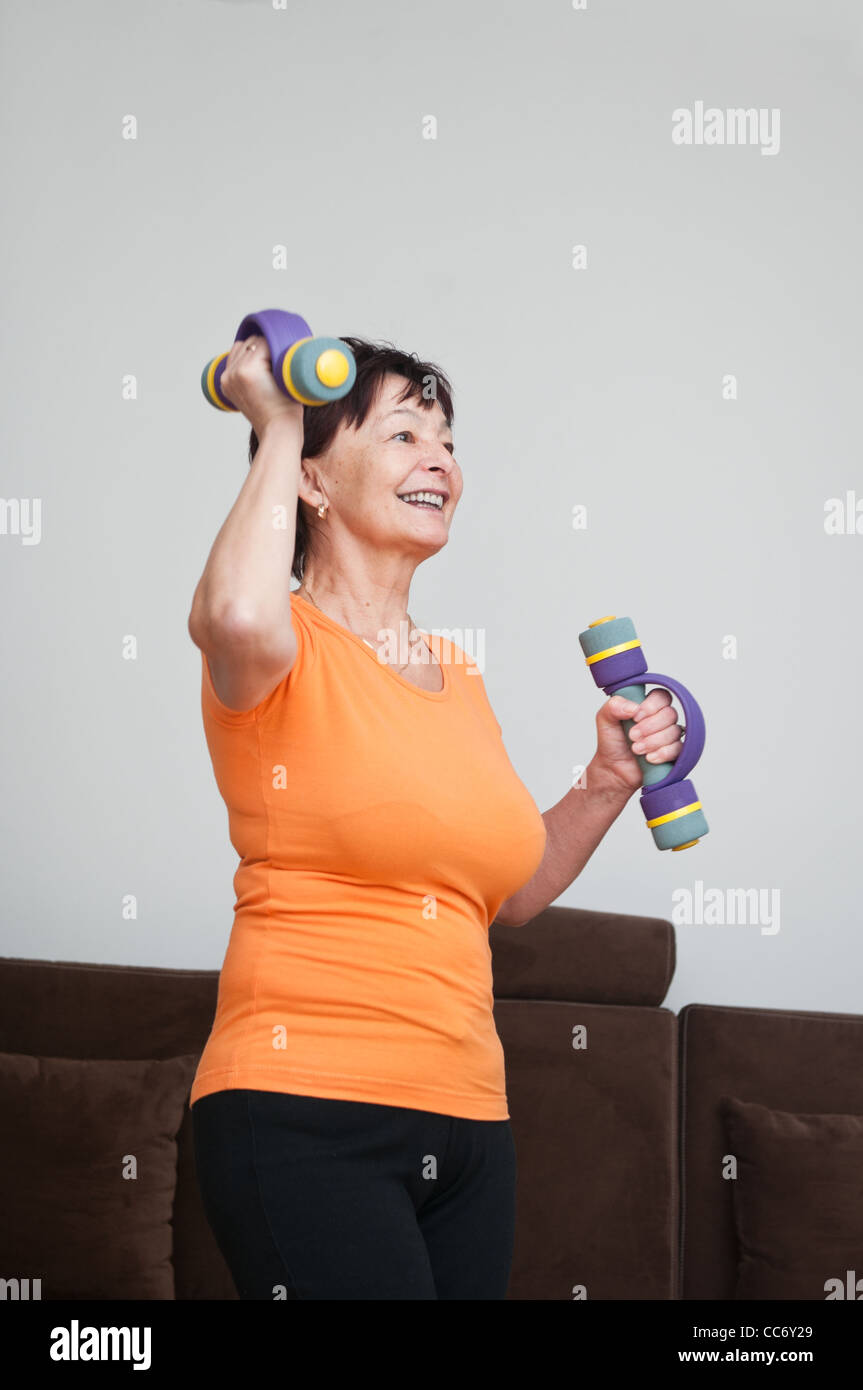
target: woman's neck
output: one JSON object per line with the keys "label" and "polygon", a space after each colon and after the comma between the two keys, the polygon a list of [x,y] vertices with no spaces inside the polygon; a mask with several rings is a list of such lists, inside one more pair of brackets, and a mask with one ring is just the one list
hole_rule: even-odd
{"label": "woman's neck", "polygon": [[365,593],[361,597],[348,585],[335,584],[325,576],[306,573],[297,592],[326,614],[359,636],[376,643],[381,630],[399,632],[400,623],[409,621],[407,608],[408,592],[398,595],[393,592],[380,596],[377,603]]}

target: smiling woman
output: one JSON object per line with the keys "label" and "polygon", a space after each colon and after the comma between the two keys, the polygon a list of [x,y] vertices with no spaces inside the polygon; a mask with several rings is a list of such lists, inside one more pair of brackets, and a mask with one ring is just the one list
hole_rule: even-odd
{"label": "smiling woman", "polygon": [[[222,384],[252,425],[249,475],[213,546],[193,602],[188,628],[202,653],[202,709],[208,748],[238,855],[234,923],[220,978],[216,1016],[191,1089],[198,1173],[207,1213],[242,1297],[271,1299],[278,1284],[293,1298],[502,1299],[506,1291],[514,1239],[515,1157],[506,1093],[504,1056],[494,1023],[489,923],[520,925],[569,882],[626,799],[602,792],[602,778],[543,817],[510,762],[477,665],[455,642],[418,630],[407,610],[415,568],[444,548],[464,484],[454,453],[451,387],[438,367],[391,347],[348,336],[357,364],[356,382],[346,397],[316,408],[289,401],[274,385],[263,338],[234,343]],[[565,821],[567,848],[547,854],[547,822]],[[394,660],[388,634],[405,629],[413,640]],[[435,1182],[427,1181],[429,1156],[436,1157]]]}

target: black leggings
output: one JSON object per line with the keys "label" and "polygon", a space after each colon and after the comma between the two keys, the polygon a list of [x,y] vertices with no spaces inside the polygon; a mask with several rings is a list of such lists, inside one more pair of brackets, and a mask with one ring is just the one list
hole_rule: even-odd
{"label": "black leggings", "polygon": [[504,1299],[509,1278],[514,1234],[516,1163],[510,1120],[483,1121],[388,1105],[236,1088],[204,1096],[192,1106],[197,1174],[206,1214],[242,1299]]}

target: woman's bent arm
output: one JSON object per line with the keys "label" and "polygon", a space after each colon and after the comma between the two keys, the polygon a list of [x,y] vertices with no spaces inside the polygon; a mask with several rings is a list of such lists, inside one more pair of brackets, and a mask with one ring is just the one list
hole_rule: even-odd
{"label": "woman's bent arm", "polygon": [[294,551],[297,503],[303,438],[302,414],[275,416],[264,428],[253,463],[236,501],[217,536],[196,589],[188,622],[189,633],[196,645],[207,654],[216,692],[227,706],[240,709],[253,708],[292,667],[296,646],[290,615],[290,582]]}
{"label": "woman's bent arm", "polygon": [[240,493],[216,538],[194,596],[189,621],[190,634],[205,633],[225,621],[261,632],[274,634],[290,621],[290,583],[295,541],[296,514],[303,438],[302,421],[284,415],[273,419],[266,428]]}

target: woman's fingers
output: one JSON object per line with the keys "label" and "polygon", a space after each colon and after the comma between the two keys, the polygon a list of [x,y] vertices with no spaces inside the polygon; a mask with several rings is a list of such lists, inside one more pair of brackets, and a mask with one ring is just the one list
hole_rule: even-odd
{"label": "woman's fingers", "polygon": [[644,755],[648,761],[655,762],[673,762],[679,755],[682,750],[683,743],[678,739],[672,742],[663,744],[644,752]]}
{"label": "woman's fingers", "polygon": [[629,731],[631,747],[634,753],[655,754],[666,755],[655,760],[670,760],[678,755],[681,748],[680,736],[682,732],[677,723],[677,714],[673,706],[669,705],[647,719],[634,724]]}
{"label": "woman's fingers", "polygon": [[673,725],[677,719],[677,714],[673,706],[669,704],[654,714],[642,719],[634,721],[629,731],[631,740],[642,740]]}
{"label": "woman's fingers", "polygon": [[[236,368],[247,360],[251,363],[257,358],[269,363],[269,350],[265,339],[259,335],[251,335],[247,339],[235,341],[229,351],[225,370]],[[255,344],[254,353],[249,346],[250,342]]]}
{"label": "woman's fingers", "polygon": [[636,720],[641,723],[671,704],[671,693],[660,686],[651,690],[640,704]]}

